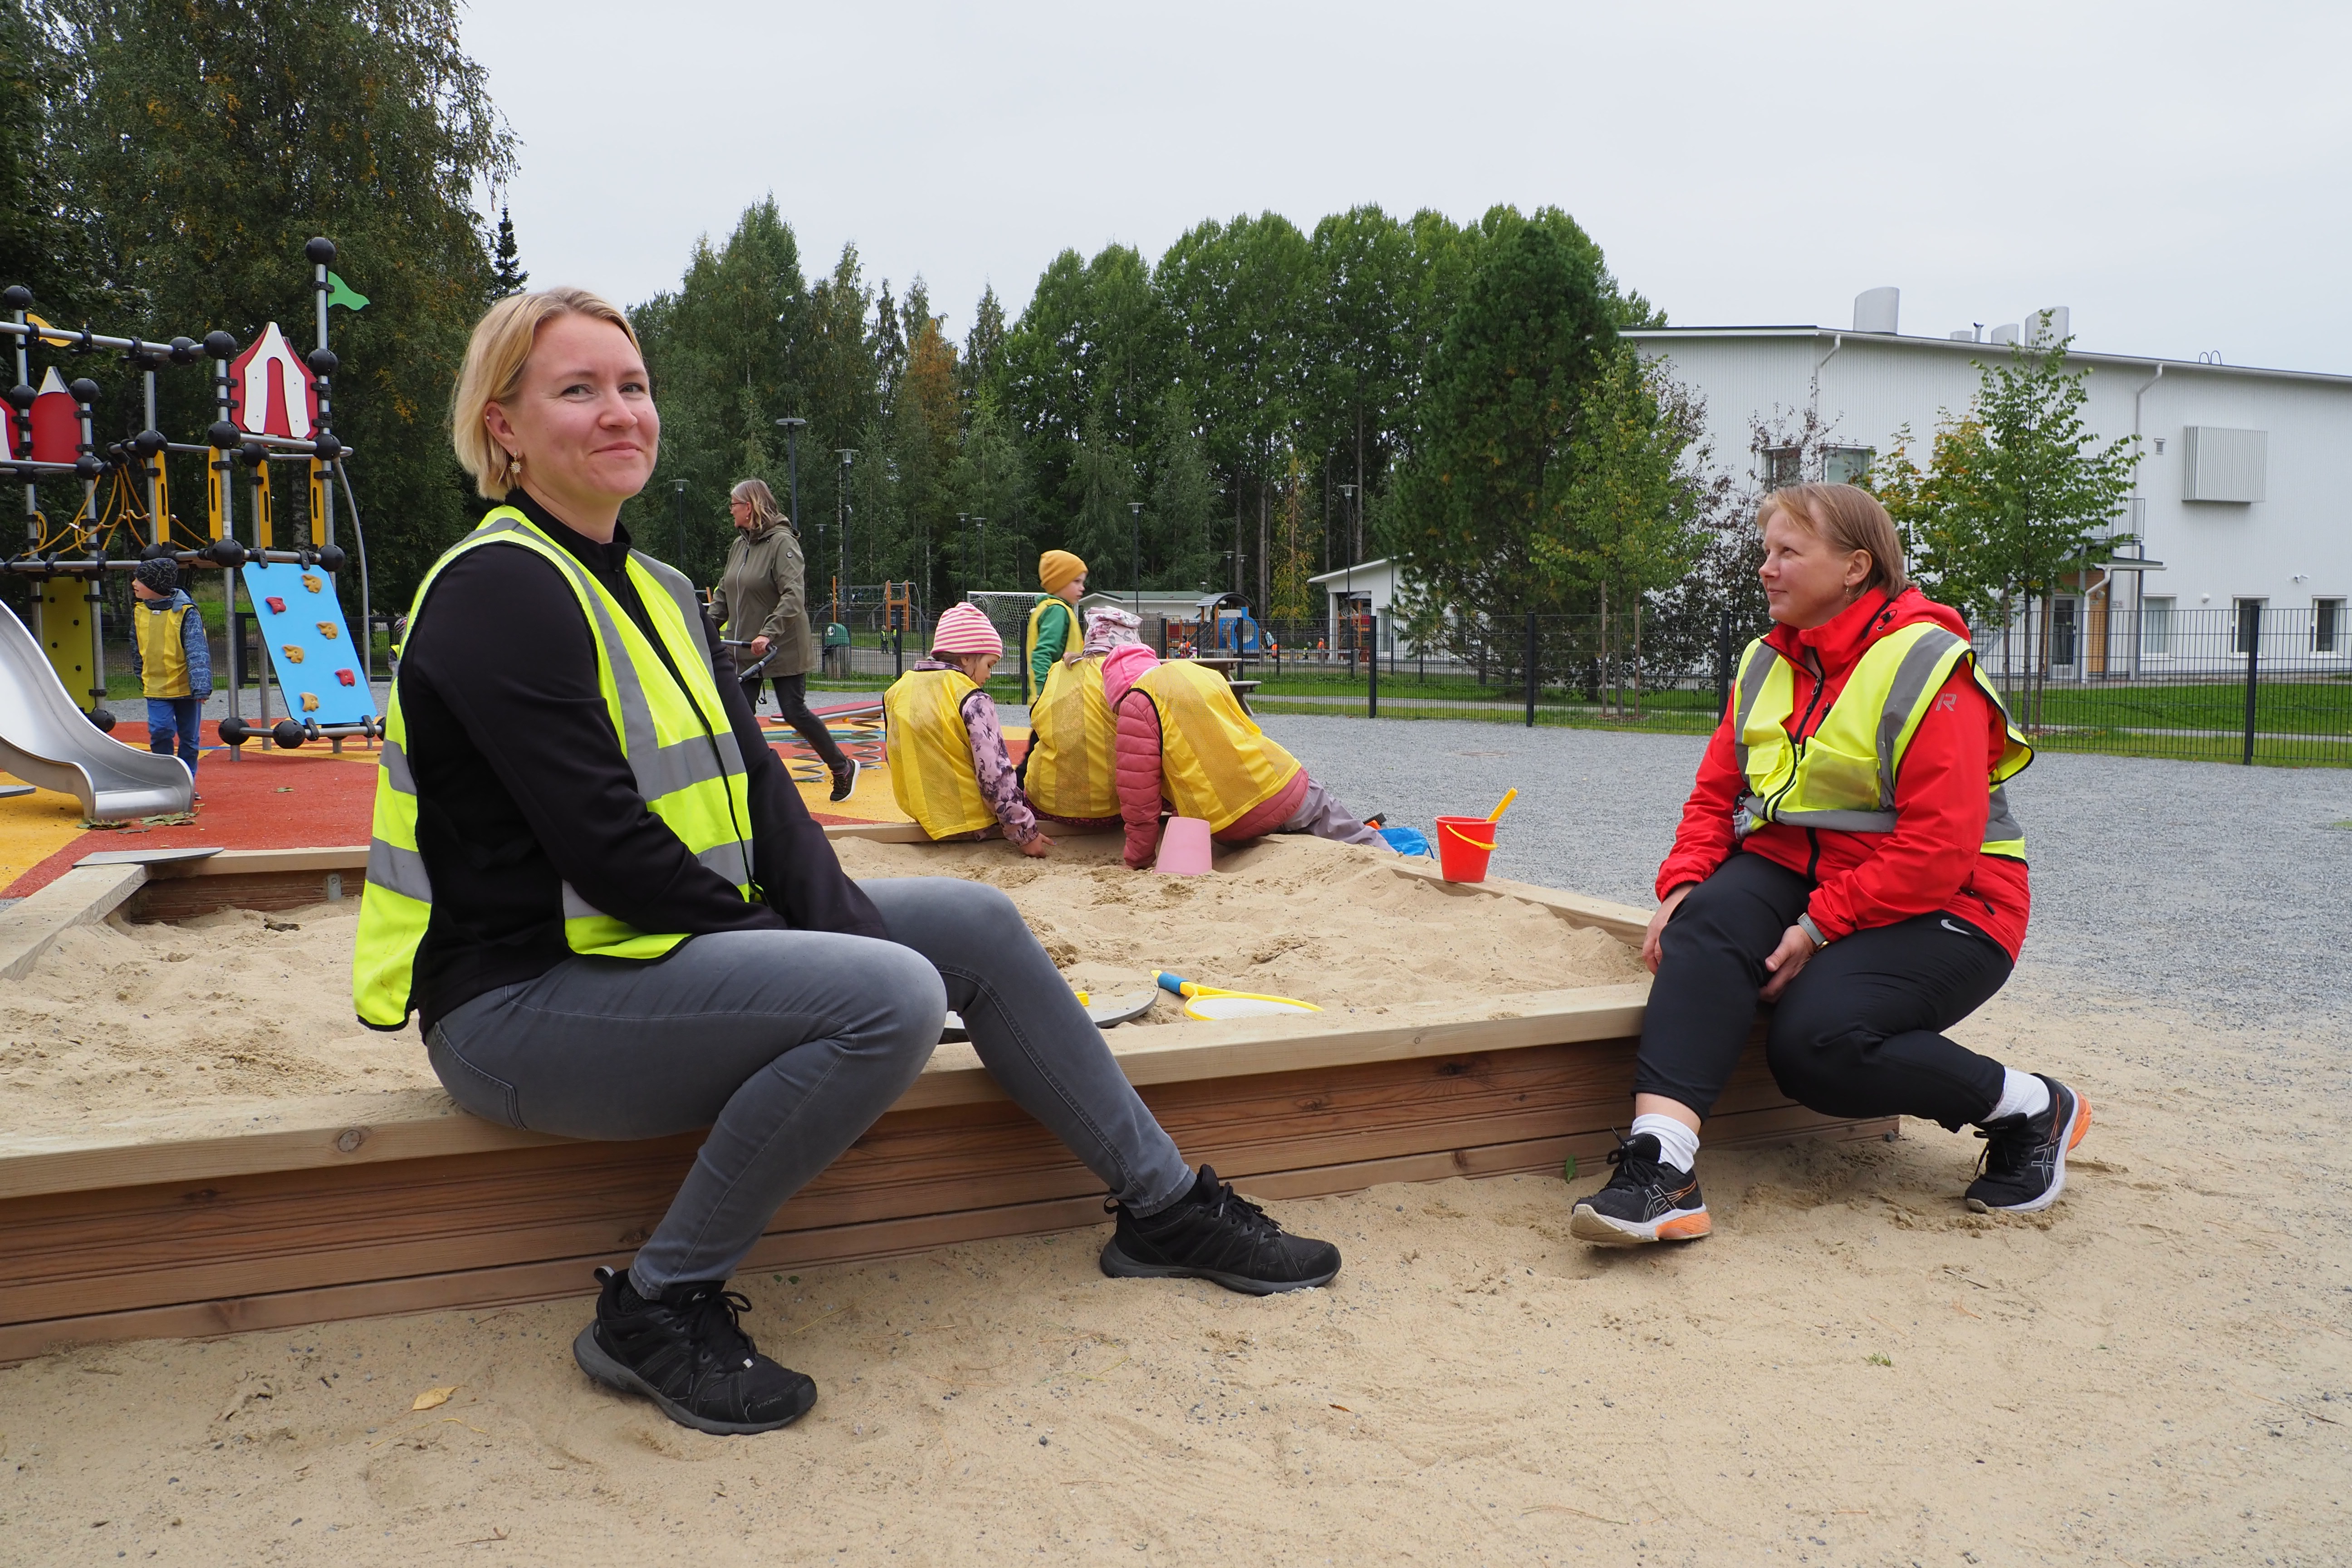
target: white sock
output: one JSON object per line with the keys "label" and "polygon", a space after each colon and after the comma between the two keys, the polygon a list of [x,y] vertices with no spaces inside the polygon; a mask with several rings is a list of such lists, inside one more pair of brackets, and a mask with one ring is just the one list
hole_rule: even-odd
{"label": "white sock", "polygon": [[2004,1068],[2004,1084],[2000,1097],[1984,1121],[1987,1124],[2016,1114],[2031,1118],[2045,1111],[2052,1101],[2048,1087],[2038,1076]]}
{"label": "white sock", "polygon": [[1680,1171],[1692,1171],[1699,1142],[1699,1133],[1675,1118],[1659,1113],[1643,1113],[1633,1120],[1629,1137],[1638,1137],[1644,1133],[1653,1134],[1659,1140],[1663,1163]]}

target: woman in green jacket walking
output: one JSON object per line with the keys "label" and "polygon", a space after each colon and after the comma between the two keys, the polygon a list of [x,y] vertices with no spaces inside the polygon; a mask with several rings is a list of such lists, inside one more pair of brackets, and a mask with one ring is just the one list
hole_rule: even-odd
{"label": "woman in green jacket walking", "polygon": [[730,493],[730,510],[738,533],[709,608],[729,638],[746,646],[740,664],[760,668],[741,681],[747,703],[756,711],[763,675],[775,693],[780,717],[805,740],[832,773],[831,801],[843,801],[853,792],[860,767],[834,742],[827,724],[810,710],[805,700],[805,677],[814,661],[813,640],[806,610],[803,556],[792,521],[783,517],[766,482],[751,478],[737,483]]}

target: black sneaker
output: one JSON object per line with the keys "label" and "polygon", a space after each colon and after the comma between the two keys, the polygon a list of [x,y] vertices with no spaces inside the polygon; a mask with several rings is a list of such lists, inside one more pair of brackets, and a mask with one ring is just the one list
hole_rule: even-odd
{"label": "black sneaker", "polygon": [[1105,1210],[1117,1215],[1115,1233],[1099,1258],[1103,1273],[1113,1278],[1200,1278],[1238,1292],[1263,1295],[1327,1285],[1341,1268],[1339,1251],[1329,1243],[1291,1236],[1255,1204],[1242,1198],[1204,1164],[1192,1191],[1171,1207],[1147,1218],[1138,1216],[1112,1199]]}
{"label": "black sneaker", "polygon": [[1978,1135],[1986,1141],[1978,1175],[1964,1194],[1968,1207],[1976,1212],[2032,1213],[2050,1207],[2064,1189],[2066,1155],[2084,1136],[2093,1119],[2089,1106],[2070,1088],[2045,1075],[2037,1075],[2049,1089],[2052,1102],[2038,1117],[2012,1116],[1980,1127]]}
{"label": "black sneaker", "polygon": [[1695,1174],[1663,1163],[1661,1143],[1654,1134],[1643,1133],[1620,1142],[1606,1157],[1616,1169],[1604,1187],[1573,1206],[1570,1232],[1580,1239],[1602,1246],[1630,1246],[1696,1239],[1711,1233],[1711,1222]]}
{"label": "black sneaker", "polygon": [[862,769],[861,763],[856,759],[847,759],[844,770],[834,771],[832,790],[829,798],[833,803],[847,799],[854,791]]}
{"label": "black sneaker", "polygon": [[594,1320],[573,1342],[574,1360],[591,1378],[618,1391],[646,1394],[675,1422],[707,1433],[736,1436],[773,1430],[795,1421],[814,1404],[817,1390],[811,1379],[760,1354],[739,1325],[740,1315],[751,1308],[747,1298],[724,1289],[724,1280],[672,1284],[654,1302],[638,1296],[625,1272],[599,1268],[594,1271],[602,1287]]}

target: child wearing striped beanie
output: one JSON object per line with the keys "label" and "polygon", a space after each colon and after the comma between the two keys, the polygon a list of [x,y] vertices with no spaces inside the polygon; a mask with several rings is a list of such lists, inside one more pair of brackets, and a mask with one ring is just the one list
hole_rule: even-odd
{"label": "child wearing striped beanie", "polygon": [[897,803],[936,841],[981,837],[997,828],[1025,855],[1043,858],[1052,847],[1021,787],[985,684],[1003,653],[1003,639],[980,606],[965,601],[942,613],[933,631],[930,652],[886,692],[887,754]]}

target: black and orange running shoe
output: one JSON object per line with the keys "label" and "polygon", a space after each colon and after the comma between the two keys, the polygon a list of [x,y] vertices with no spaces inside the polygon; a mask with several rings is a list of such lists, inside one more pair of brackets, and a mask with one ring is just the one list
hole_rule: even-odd
{"label": "black and orange running shoe", "polygon": [[2037,1075],[2049,1089],[2052,1102],[2039,1116],[2014,1115],[1980,1127],[1978,1135],[1986,1141],[1978,1175],[1963,1194],[1969,1208],[1976,1212],[2032,1213],[2049,1208],[2064,1190],[2066,1154],[2082,1141],[2093,1120],[2089,1105],[2069,1087],[2045,1075]]}
{"label": "black and orange running shoe", "polygon": [[1601,1246],[1636,1246],[1663,1241],[1687,1241],[1710,1233],[1712,1225],[1695,1173],[1664,1163],[1658,1138],[1644,1132],[1629,1140],[1622,1139],[1606,1159],[1615,1169],[1605,1186],[1575,1205],[1570,1229],[1578,1238]]}

